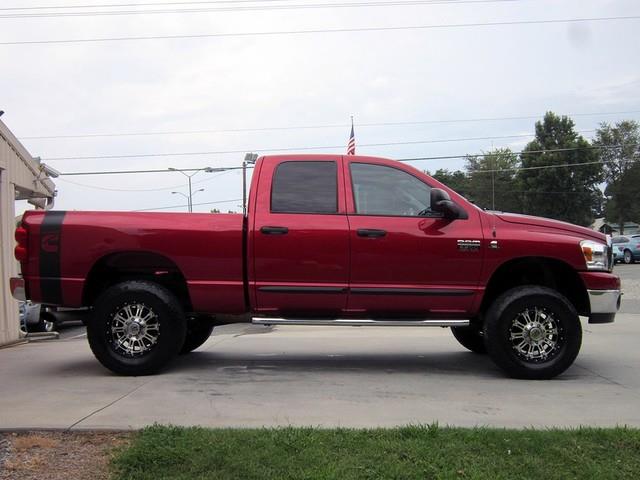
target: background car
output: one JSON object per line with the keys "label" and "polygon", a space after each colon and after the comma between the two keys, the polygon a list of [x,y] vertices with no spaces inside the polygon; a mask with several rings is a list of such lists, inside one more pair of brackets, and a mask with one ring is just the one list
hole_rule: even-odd
{"label": "background car", "polygon": [[630,264],[640,260],[640,234],[636,234],[632,235],[627,235],[617,236],[612,238],[613,251],[614,261],[619,262],[623,262],[626,264]]}

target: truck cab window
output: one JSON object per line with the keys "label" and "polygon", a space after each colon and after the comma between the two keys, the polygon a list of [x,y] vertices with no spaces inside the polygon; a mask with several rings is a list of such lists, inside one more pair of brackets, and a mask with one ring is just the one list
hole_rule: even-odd
{"label": "truck cab window", "polygon": [[351,175],[356,213],[364,215],[413,216],[423,215],[430,211],[430,187],[419,179],[401,170],[381,165],[358,163],[351,163]]}
{"label": "truck cab window", "polygon": [[329,161],[290,161],[279,164],[274,174],[271,197],[271,213],[299,213],[332,214],[337,213],[337,166],[335,162]]}

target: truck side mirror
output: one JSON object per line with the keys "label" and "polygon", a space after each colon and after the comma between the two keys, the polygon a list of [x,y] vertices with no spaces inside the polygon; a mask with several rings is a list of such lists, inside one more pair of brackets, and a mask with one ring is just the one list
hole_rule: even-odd
{"label": "truck side mirror", "polygon": [[466,212],[451,200],[449,194],[444,190],[436,188],[432,188],[430,194],[430,200],[431,210],[435,212],[442,213],[445,218],[452,220],[462,218],[467,218]]}

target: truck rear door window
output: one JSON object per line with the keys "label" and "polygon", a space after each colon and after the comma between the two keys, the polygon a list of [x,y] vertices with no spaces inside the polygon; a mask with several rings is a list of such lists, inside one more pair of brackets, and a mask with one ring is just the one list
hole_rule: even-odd
{"label": "truck rear door window", "polygon": [[286,161],[277,166],[274,175],[271,196],[271,213],[300,213],[333,214],[337,213],[337,167],[336,162],[328,161]]}

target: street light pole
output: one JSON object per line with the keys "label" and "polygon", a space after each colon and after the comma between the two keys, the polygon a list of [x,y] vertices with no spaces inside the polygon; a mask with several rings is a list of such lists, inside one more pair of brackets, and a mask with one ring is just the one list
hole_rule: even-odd
{"label": "street light pole", "polygon": [[[192,199],[194,194],[192,191],[192,177],[202,171],[209,173],[213,172],[218,170],[211,167],[204,168],[195,170],[193,173],[189,174],[185,173],[185,171],[175,168],[169,166],[168,170],[178,172],[182,174],[188,178],[188,184],[189,194],[187,198],[188,202],[188,212],[192,214],[193,208],[193,203]],[[201,189],[196,192],[201,191],[205,189]],[[174,193],[180,193],[178,192],[171,192]],[[183,193],[182,195],[186,197]]]}
{"label": "street light pole", "polygon": [[182,196],[185,197],[188,203],[188,210],[191,214],[193,204],[192,199],[197,193],[205,190],[206,189],[202,188],[192,193],[190,189],[190,192],[188,196],[183,193],[175,191],[172,191],[171,194],[177,194]]}

